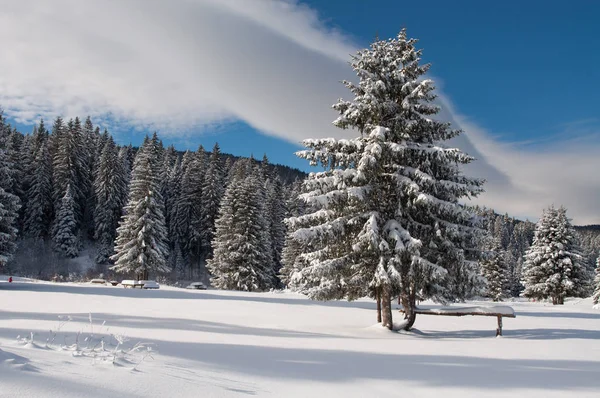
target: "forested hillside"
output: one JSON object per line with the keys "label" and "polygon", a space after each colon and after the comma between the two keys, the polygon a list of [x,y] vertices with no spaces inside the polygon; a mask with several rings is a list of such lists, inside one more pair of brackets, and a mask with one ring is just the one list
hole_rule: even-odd
{"label": "forested hillside", "polygon": [[[218,143],[209,151],[200,146],[196,151],[177,151],[173,146],[165,147],[157,135],[147,137],[140,148],[117,145],[109,132],[94,125],[90,118],[65,120],[58,116],[49,128],[42,120],[30,134],[22,134],[0,117],[0,172],[2,216],[0,227],[2,233],[0,265],[6,273],[45,279],[77,280],[99,276],[118,279],[125,277],[155,277],[167,282],[200,280],[222,289],[265,290],[287,286],[297,268],[299,249],[292,239],[286,239],[286,217],[298,217],[315,210],[313,206],[298,198],[307,174],[285,166],[270,164],[266,156],[260,161],[221,153]],[[449,273],[451,297],[460,300],[475,295],[482,295],[499,300],[518,296],[523,290],[523,271],[526,254],[532,245],[536,224],[497,214],[491,209],[475,207],[482,235],[473,241],[476,245],[466,258],[468,264],[477,264],[471,271],[482,278],[464,279],[461,273]],[[600,226],[577,226],[577,243],[581,250],[585,267],[592,272],[600,251]]]}
{"label": "forested hillside", "polygon": [[[154,269],[161,277],[172,281],[198,279],[208,280],[205,260],[212,256],[215,222],[224,215],[218,212],[229,187],[251,179],[260,195],[244,196],[242,200],[255,206],[254,221],[266,235],[260,243],[274,275],[278,270],[284,237],[283,218],[288,214],[286,205],[304,173],[285,166],[269,164],[266,156],[260,161],[221,153],[217,143],[209,152],[200,146],[196,151],[179,152],[172,146],[165,148],[156,134],[147,138],[141,148],[117,145],[109,132],[94,125],[89,117],[83,122],[78,118],[66,121],[58,117],[49,128],[42,120],[30,134],[22,134],[0,117],[0,166],[3,192],[2,203],[5,214],[2,219],[4,236],[2,264],[5,272],[40,278],[76,279],[101,275],[116,278],[115,271],[133,275],[140,271],[129,268],[111,268],[119,259],[115,257],[115,245],[124,244],[130,251],[125,256],[141,255],[129,243],[137,238],[126,234],[126,228],[134,227],[129,233],[140,233],[134,226],[146,214],[138,214],[138,220],[131,219],[142,202],[152,196],[154,218],[140,227],[146,231],[153,227],[159,235],[149,237],[160,254],[155,260],[164,264]],[[278,286],[275,278],[269,287]],[[150,191],[143,181],[152,185]]]}

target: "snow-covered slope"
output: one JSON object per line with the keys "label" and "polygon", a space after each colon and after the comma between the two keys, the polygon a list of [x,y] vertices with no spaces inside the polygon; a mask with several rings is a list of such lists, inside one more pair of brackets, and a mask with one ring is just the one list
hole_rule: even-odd
{"label": "snow-covered slope", "polygon": [[[520,302],[510,303],[518,318],[504,320],[504,338],[495,338],[495,318],[419,316],[413,333],[393,333],[374,325],[374,303],[367,301],[317,303],[291,293],[256,294],[216,291],[194,291],[164,287],[151,291],[84,285],[0,281],[0,397],[159,397],[226,397],[241,396],[286,397],[326,396],[330,397],[457,396],[595,397],[600,389],[600,311],[592,309],[589,300],[569,301],[565,306]],[[490,303],[473,302],[466,305],[484,306]]]}

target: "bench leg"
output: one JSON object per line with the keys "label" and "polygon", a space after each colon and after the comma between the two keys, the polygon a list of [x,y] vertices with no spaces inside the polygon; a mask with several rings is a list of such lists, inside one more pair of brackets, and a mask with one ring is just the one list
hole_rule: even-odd
{"label": "bench leg", "polygon": [[496,331],[496,336],[502,336],[502,316],[497,316],[498,322],[498,327]]}

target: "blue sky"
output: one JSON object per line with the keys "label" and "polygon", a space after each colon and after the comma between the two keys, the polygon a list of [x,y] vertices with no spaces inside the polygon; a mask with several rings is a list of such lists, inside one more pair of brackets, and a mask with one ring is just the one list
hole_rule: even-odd
{"label": "blue sky", "polygon": [[[56,1],[50,9],[42,0],[0,1],[0,34],[13,37],[0,64],[0,103],[25,132],[39,116],[92,114],[94,119],[108,126],[120,143],[139,143],[144,131],[158,130],[166,144],[173,143],[180,149],[193,149],[202,143],[208,150],[217,140],[225,152],[260,157],[266,152],[272,162],[307,169],[304,161],[292,155],[302,138],[350,134],[334,130],[329,123],[336,117],[329,107],[339,96],[350,97],[338,81],[353,76],[347,65],[350,53],[369,44],[376,37],[389,38],[405,26],[424,51],[424,61],[432,63],[431,73],[437,83],[445,116],[466,133],[457,144],[480,159],[469,172],[489,179],[488,190],[480,202],[521,217],[535,218],[549,203],[565,204],[579,223],[600,222],[595,210],[600,184],[589,171],[600,166],[595,159],[599,143],[598,93],[600,88],[600,54],[598,50],[600,3],[593,1],[444,1],[286,0],[223,0],[159,1],[125,0],[107,5],[100,0]],[[100,28],[110,22],[111,29]]]}

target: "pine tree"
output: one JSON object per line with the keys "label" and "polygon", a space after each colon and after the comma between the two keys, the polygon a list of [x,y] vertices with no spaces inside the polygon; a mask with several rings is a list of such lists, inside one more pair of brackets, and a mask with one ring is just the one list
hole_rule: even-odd
{"label": "pine tree", "polygon": [[57,118],[55,125],[56,134],[55,143],[57,146],[53,161],[54,198],[57,207],[61,207],[61,198],[64,197],[67,187],[70,186],[71,192],[74,202],[75,219],[78,232],[82,222],[87,199],[88,186],[89,182],[87,174],[87,164],[83,142],[81,125],[78,118],[69,121],[66,131],[58,125],[60,118]]}
{"label": "pine tree", "polygon": [[250,161],[237,161],[234,174],[224,195],[216,224],[216,231],[212,246],[214,251],[213,258],[208,260],[208,267],[212,275],[212,283],[216,288],[249,291],[264,291],[273,287],[274,274],[271,261],[270,243],[267,223],[264,217],[264,203],[261,199],[260,190],[260,182],[252,171]]}
{"label": "pine tree", "polygon": [[25,171],[23,168],[22,156],[23,152],[22,148],[25,140],[23,135],[16,130],[12,130],[7,138],[6,153],[8,162],[11,164],[12,181],[12,185],[9,189],[10,192],[18,197],[22,203],[25,198],[24,184],[25,178]]}
{"label": "pine tree", "polygon": [[215,221],[217,217],[221,201],[225,190],[224,181],[225,176],[221,159],[219,143],[215,143],[210,156],[202,187],[201,221],[202,225],[201,238],[202,251],[206,253],[206,257],[209,258],[212,256],[212,248],[211,244],[213,240],[215,231]]}
{"label": "pine tree", "polygon": [[595,306],[598,306],[600,302],[600,257],[598,257],[596,263],[595,276],[593,284],[594,286],[594,290],[592,298]]}
{"label": "pine tree", "polygon": [[202,247],[202,235],[203,231],[202,218],[202,186],[204,181],[205,167],[205,151],[201,145],[197,152],[184,158],[185,164],[185,171],[182,177],[181,184],[181,190],[177,206],[177,221],[180,240],[180,244],[184,252],[184,255],[190,258],[195,266],[195,270],[198,274],[200,269],[200,264],[203,258]]}
{"label": "pine tree", "polygon": [[157,161],[156,159],[157,153],[152,142],[147,138],[135,158],[129,192],[128,202],[124,210],[125,214],[117,231],[117,237],[115,243],[115,254],[111,258],[116,264],[110,268],[120,273],[134,274],[140,279],[148,279],[149,273],[167,273],[171,271],[167,263],[168,253],[165,220],[163,210],[163,202],[159,189]]}
{"label": "pine tree", "polygon": [[39,238],[46,240],[50,238],[51,228],[50,230],[53,217],[53,209],[52,162],[49,151],[49,137],[42,119],[33,137],[32,148],[32,161],[27,170],[28,180],[28,188],[26,194],[27,200],[24,212],[24,223],[23,236],[30,238]]}
{"label": "pine tree", "polygon": [[94,183],[99,156],[97,156],[99,151],[101,152],[103,148],[97,148],[100,141],[100,137],[93,125],[90,116],[87,116],[82,128],[81,138],[82,140],[82,153],[83,160],[81,173],[84,184],[82,188],[85,196],[82,200],[83,211],[82,222],[84,230],[89,238],[95,237],[95,220],[94,218],[96,206],[96,200]]}
{"label": "pine tree", "polygon": [[68,185],[64,196],[61,201],[61,205],[57,214],[53,237],[53,242],[57,251],[62,255],[69,258],[77,257],[79,250],[79,245],[77,233],[77,227],[75,209],[75,202],[70,185]]}
{"label": "pine tree", "polygon": [[502,242],[500,237],[492,237],[488,252],[486,258],[481,262],[482,273],[486,280],[486,289],[487,297],[491,297],[493,301],[501,301],[509,295],[510,293],[509,289],[510,283],[508,275],[509,271],[505,261],[505,252],[502,246]]}
{"label": "pine tree", "polygon": [[450,129],[449,124],[430,118],[439,111],[434,104],[433,81],[422,78],[430,65],[419,65],[421,50],[415,49],[416,40],[407,39],[404,29],[395,39],[374,42],[369,49],[359,51],[351,63],[359,78],[359,83],[344,82],[354,95],[354,101],[341,100],[333,106],[340,115],[334,123],[339,128],[357,129],[361,136],[351,140],[321,139],[304,141],[307,150],[298,153],[313,165],[321,164],[327,169],[323,172],[311,173],[305,182],[303,198],[319,210],[288,221],[296,239],[305,247],[301,259],[309,265],[291,275],[291,285],[315,299],[355,299],[368,294],[382,301],[382,326],[393,328],[391,298],[399,293],[407,318],[404,328],[410,329],[415,319],[416,299],[431,298],[441,300],[452,298],[446,286],[448,270],[459,267],[466,272],[473,271],[465,266],[466,252],[474,242],[473,214],[469,209],[459,204],[459,200],[478,195],[482,181],[462,176],[460,166],[473,160],[459,150],[443,147],[442,142],[457,136],[461,132]]}
{"label": "pine tree", "polygon": [[552,298],[553,304],[564,304],[565,297],[569,296],[584,297],[588,291],[590,279],[576,241],[575,231],[566,215],[565,207],[556,208],[552,206],[545,210],[536,227],[534,240],[532,245],[525,255],[524,274],[524,282],[525,289],[521,295],[529,298],[540,299]]}
{"label": "pine tree", "polygon": [[[13,187],[11,164],[8,160],[6,152],[0,148],[0,270],[2,270],[12,258],[17,247],[16,242],[18,231],[16,227],[19,214],[20,205],[20,201],[18,197],[10,192],[11,187]],[[0,129],[2,126],[2,114],[0,109]]]}
{"label": "pine tree", "polygon": [[[279,278],[284,287],[290,284],[292,275],[304,267],[304,263],[298,263],[300,256],[304,249],[300,242],[294,239],[294,231],[290,228],[285,228],[287,230],[281,257],[281,262],[282,266],[279,272]],[[289,192],[289,196],[286,202],[286,207],[287,211],[286,216],[291,220],[305,214],[306,210],[305,201],[299,198],[302,188],[302,182],[298,180],[294,182]],[[288,220],[283,219],[285,224]]]}
{"label": "pine tree", "polygon": [[[271,256],[275,275],[279,275],[282,264],[282,253],[286,237],[286,229],[283,221],[286,215],[285,200],[285,194],[282,182],[277,177],[273,177],[265,182],[265,194],[266,212],[265,216],[268,220],[271,245]],[[274,282],[276,286],[280,286],[281,282],[278,276]]]}
{"label": "pine tree", "polygon": [[[184,189],[184,184],[188,184],[189,178],[188,169],[195,155],[189,150],[184,153],[181,163],[179,173],[175,180],[175,190],[174,194],[175,200],[173,210],[172,208],[173,213],[170,217],[171,220],[170,233],[176,237],[176,243],[180,246],[184,259],[187,253],[184,249],[187,244],[187,240],[189,225],[189,217],[191,204],[187,201],[187,192],[190,187],[186,188],[186,196],[183,195]],[[188,177],[184,180],[184,176],[188,175]]]}
{"label": "pine tree", "polygon": [[175,220],[174,217],[177,198],[179,179],[178,177],[180,165],[179,157],[173,145],[171,145],[166,149],[160,176],[161,192],[164,202],[164,208],[165,222],[169,238],[169,248],[172,254],[174,252],[177,241],[177,237],[174,231]]}
{"label": "pine tree", "polygon": [[167,176],[169,188],[168,187],[169,194],[165,201],[166,205],[165,210],[166,214],[169,240],[171,249],[174,250],[178,246],[180,251],[180,241],[178,231],[178,204],[181,192],[181,182],[183,171],[181,159],[178,157],[175,163],[169,172],[168,176]]}
{"label": "pine tree", "polygon": [[119,150],[119,155],[118,155],[126,174],[125,177],[126,177],[127,185],[129,185],[129,182],[131,178],[131,174],[133,163],[132,163],[130,158],[130,154],[132,150],[131,146],[127,146],[125,147],[121,147]]}
{"label": "pine tree", "polygon": [[127,197],[127,181],[125,165],[119,157],[117,148],[111,136],[106,142],[99,159],[99,164],[96,170],[96,174],[94,182],[94,187],[96,202],[96,206],[94,215],[95,225],[95,231],[94,236],[97,241],[98,249],[96,260],[98,264],[106,263],[113,252],[116,231],[122,214],[122,210],[126,203]]}

